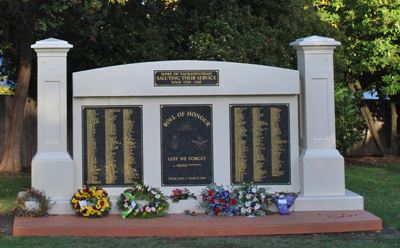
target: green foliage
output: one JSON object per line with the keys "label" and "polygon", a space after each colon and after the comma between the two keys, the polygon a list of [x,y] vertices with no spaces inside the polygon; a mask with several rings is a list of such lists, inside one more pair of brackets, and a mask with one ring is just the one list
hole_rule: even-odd
{"label": "green foliage", "polygon": [[342,55],[345,71],[345,75],[346,83],[360,82],[364,89],[375,89],[382,96],[394,97],[400,94],[399,78],[400,76],[400,0],[383,0],[379,1],[361,0],[314,0],[314,5],[322,20],[329,23],[340,32],[343,49]]}
{"label": "green foliage", "polygon": [[365,128],[363,118],[362,120],[360,109],[358,105],[361,97],[357,98],[347,87],[340,84],[336,84],[335,91],[335,99],[336,129],[336,136],[337,148],[343,155],[348,154],[353,146],[357,143],[362,140],[363,132]]}
{"label": "green foliage", "polygon": [[[14,93],[15,88],[15,84],[14,84],[9,81],[8,81],[6,76],[2,76],[1,71],[0,74],[0,96],[3,95],[13,95]],[[1,65],[2,64],[0,60],[0,67]]]}
{"label": "green foliage", "polygon": [[[84,0],[65,1],[61,0],[49,1],[38,1],[39,5],[34,33],[36,40],[52,37],[66,40],[75,46],[69,53],[69,66],[71,71],[76,71],[113,65],[146,61],[186,59],[215,60],[251,63],[295,68],[295,51],[288,44],[297,38],[314,34],[328,35],[327,25],[321,24],[310,5],[310,0],[260,1],[248,1],[230,0],[226,1],[210,0]],[[0,42],[0,49],[3,49],[7,68],[16,68],[18,63],[18,53],[10,43],[10,32],[4,35],[4,43]],[[16,8],[10,1],[5,1],[4,15]],[[10,29],[18,23],[15,19],[0,24]]]}
{"label": "green foliage", "polygon": [[0,85],[0,95],[13,95],[14,92],[13,91],[11,88],[3,86]]}

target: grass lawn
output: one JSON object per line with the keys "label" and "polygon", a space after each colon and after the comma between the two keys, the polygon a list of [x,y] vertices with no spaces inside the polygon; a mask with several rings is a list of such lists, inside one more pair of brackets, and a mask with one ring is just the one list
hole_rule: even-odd
{"label": "grass lawn", "polygon": [[[262,237],[242,237],[194,238],[171,239],[165,238],[48,238],[14,237],[0,233],[0,247],[90,247],[144,247],[189,247],[193,248],[200,247],[219,247],[223,248],[236,247],[328,247],[344,247],[357,247],[362,248],[377,247],[400,248],[400,164],[393,165],[367,166],[346,166],[346,187],[364,196],[365,200],[365,209],[383,218],[385,225],[389,225],[382,234],[373,233],[320,235],[297,235]],[[29,183],[29,178],[25,177],[12,178],[0,177],[0,202],[3,213],[7,211],[7,206],[11,206],[16,194],[22,187],[26,187]]]}
{"label": "grass lawn", "polygon": [[358,193],[364,197],[365,209],[383,219],[386,225],[390,225],[396,227],[400,232],[400,164],[390,164],[392,165],[370,166],[348,166],[346,169],[346,188]]}
{"label": "grass lawn", "polygon": [[26,175],[24,176],[19,176],[15,177],[7,176],[0,176],[0,215],[3,215],[8,213],[13,209],[16,198],[17,193],[23,189],[26,188],[30,187],[31,182],[30,181],[30,177]]}

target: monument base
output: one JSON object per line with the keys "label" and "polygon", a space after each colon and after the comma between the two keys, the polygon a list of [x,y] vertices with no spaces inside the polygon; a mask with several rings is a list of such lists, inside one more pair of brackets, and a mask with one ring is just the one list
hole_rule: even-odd
{"label": "monument base", "polygon": [[296,200],[293,210],[297,212],[298,211],[327,211],[350,210],[364,210],[364,204],[363,197],[353,192],[346,190],[345,196],[308,196],[300,195]]}
{"label": "monument base", "polygon": [[73,173],[74,171],[73,167],[74,165],[73,161],[68,153],[60,152],[50,152],[48,153],[37,153],[32,161],[32,187],[45,192],[46,196],[50,197],[53,200],[59,198],[63,198],[68,196],[72,196],[74,189],[74,177]]}
{"label": "monument base", "polygon": [[260,217],[249,218],[241,216],[229,217],[210,217],[200,213],[194,216],[182,214],[171,214],[164,217],[148,219],[123,219],[117,215],[111,215],[104,218],[84,218],[72,215],[52,216],[40,218],[18,217],[14,219],[13,236],[82,236],[113,237],[187,237],[230,236],[276,235],[295,234],[335,233],[369,231],[382,231],[382,220],[372,214],[365,211],[325,211],[313,212],[296,212],[287,217],[276,214]]}
{"label": "monument base", "polygon": [[315,196],[326,195],[333,196],[345,194],[345,182],[344,159],[336,149],[307,149],[302,151],[300,157],[301,165],[301,169],[303,177],[302,185],[303,185],[302,193],[308,196]]}

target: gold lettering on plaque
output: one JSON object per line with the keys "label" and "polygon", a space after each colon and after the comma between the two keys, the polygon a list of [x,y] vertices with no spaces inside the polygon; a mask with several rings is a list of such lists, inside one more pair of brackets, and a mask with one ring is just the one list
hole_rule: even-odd
{"label": "gold lettering on plaque", "polygon": [[96,154],[97,146],[95,137],[96,135],[96,126],[99,122],[99,121],[96,115],[96,110],[90,110],[88,109],[86,113],[87,115],[87,120],[86,124],[87,136],[86,138],[87,142],[87,176],[88,184],[99,184],[97,167],[98,167],[96,156]]}
{"label": "gold lettering on plaque", "polygon": [[252,110],[252,114],[253,148],[253,178],[254,182],[262,182],[267,172],[266,170],[263,170],[263,167],[266,162],[265,156],[263,150],[265,149],[264,144],[263,127],[266,123],[262,121],[262,117],[261,108],[253,107]]}
{"label": "gold lettering on plaque", "polygon": [[239,182],[243,182],[244,180],[244,176],[246,173],[246,167],[247,163],[246,152],[247,151],[245,138],[246,136],[246,132],[244,115],[243,110],[244,112],[244,108],[234,108],[234,121],[235,119],[234,126],[235,134],[236,134],[234,138],[235,142],[234,141],[235,149],[235,181]]}
{"label": "gold lettering on plaque", "polygon": [[106,152],[105,156],[106,166],[105,164],[106,170],[106,184],[111,184],[115,183],[116,177],[116,168],[115,151],[117,147],[116,130],[116,123],[115,118],[116,120],[115,112],[119,112],[119,110],[113,109],[106,109],[105,112],[105,148]]}
{"label": "gold lettering on plaque", "polygon": [[136,140],[134,139],[133,134],[135,130],[133,128],[133,124],[136,122],[132,118],[133,111],[130,109],[123,109],[123,140],[124,144],[123,148],[124,168],[124,184],[133,183],[135,178],[139,178],[139,176],[136,167],[136,159],[134,155],[134,152],[137,148]]}
{"label": "gold lettering on plaque", "polygon": [[271,119],[271,152],[272,172],[271,170],[272,177],[278,177],[283,175],[284,173],[282,170],[282,162],[280,159],[281,154],[284,149],[282,145],[286,142],[281,139],[281,131],[279,126],[281,110],[279,108],[273,107],[270,109]]}

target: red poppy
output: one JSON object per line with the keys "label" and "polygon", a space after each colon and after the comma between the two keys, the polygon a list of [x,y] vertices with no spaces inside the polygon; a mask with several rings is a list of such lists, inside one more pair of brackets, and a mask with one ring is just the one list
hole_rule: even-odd
{"label": "red poppy", "polygon": [[221,209],[219,207],[215,207],[214,209],[214,213],[217,214],[221,212]]}
{"label": "red poppy", "polygon": [[237,200],[234,198],[230,200],[230,204],[234,205],[237,204]]}
{"label": "red poppy", "polygon": [[100,206],[104,206],[105,203],[104,200],[101,200],[100,202]]}

